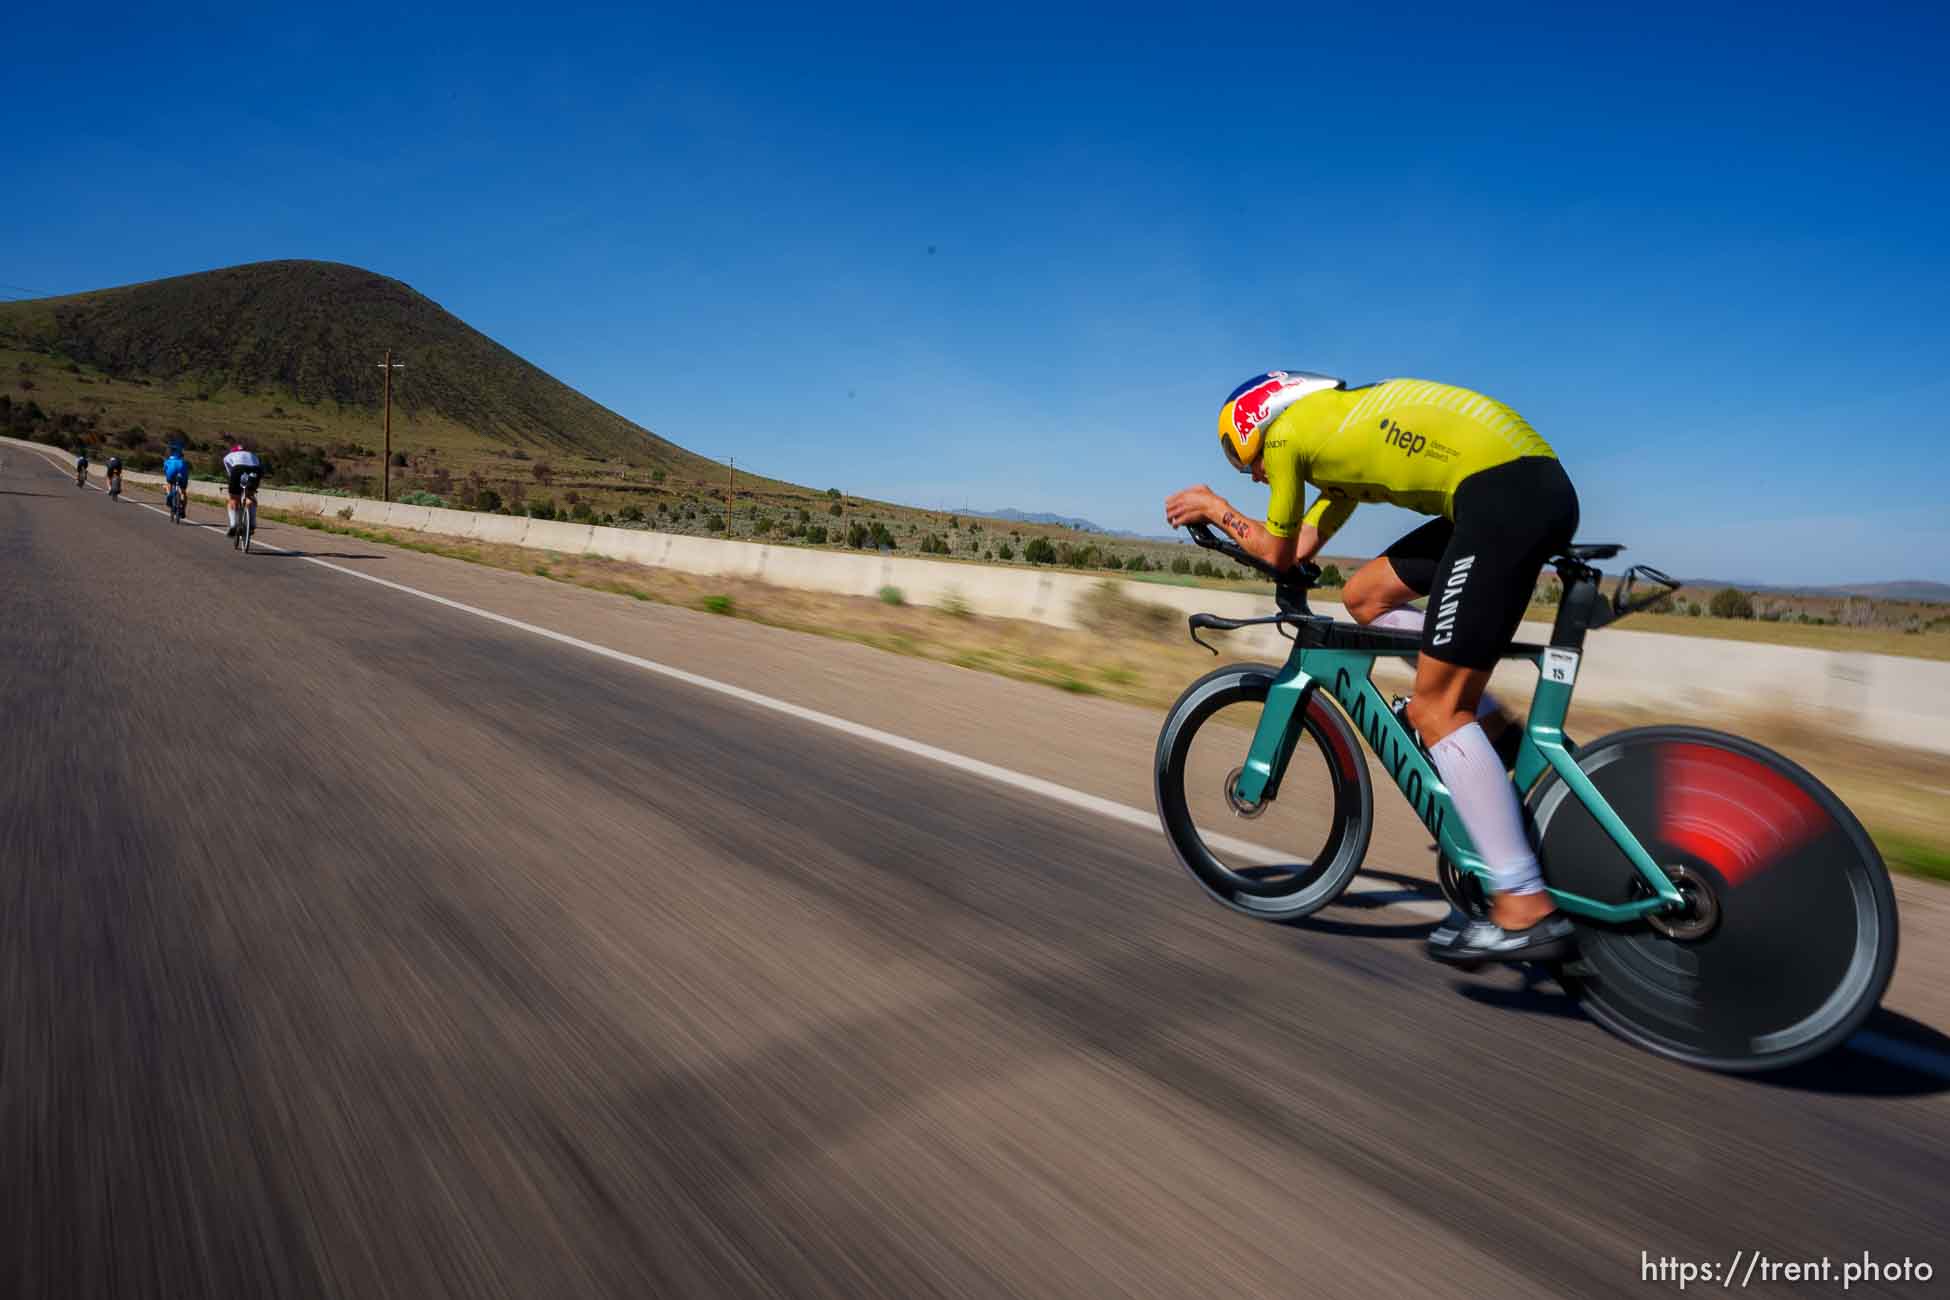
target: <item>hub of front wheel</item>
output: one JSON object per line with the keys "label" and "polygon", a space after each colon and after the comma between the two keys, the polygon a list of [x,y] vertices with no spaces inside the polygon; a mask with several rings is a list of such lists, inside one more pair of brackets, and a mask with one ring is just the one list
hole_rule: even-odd
{"label": "hub of front wheel", "polygon": [[1229,807],[1236,816],[1246,820],[1256,819],[1264,813],[1270,800],[1263,799],[1257,803],[1252,803],[1242,798],[1238,792],[1238,783],[1245,770],[1243,765],[1233,769],[1225,778],[1224,787],[1224,797]]}

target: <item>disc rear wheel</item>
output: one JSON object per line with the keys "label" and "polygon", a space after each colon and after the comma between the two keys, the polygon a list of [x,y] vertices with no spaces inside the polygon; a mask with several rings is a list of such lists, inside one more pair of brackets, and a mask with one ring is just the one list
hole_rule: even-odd
{"label": "disc rear wheel", "polygon": [[[1686,906],[1617,926],[1579,920],[1579,957],[1561,970],[1564,983],[1599,1023],[1637,1044],[1696,1066],[1740,1071],[1778,1068],[1817,1056],[1849,1037],[1879,1001],[1893,969],[1898,932],[1893,891],[1878,852],[1849,809],[1805,770],[1761,746],[1716,732],[1686,727],[1655,727],[1617,733],[1579,751],[1578,765],[1686,899]],[[1553,887],[1610,903],[1648,897],[1654,891],[1554,773],[1534,789],[1530,798],[1546,878]]]}

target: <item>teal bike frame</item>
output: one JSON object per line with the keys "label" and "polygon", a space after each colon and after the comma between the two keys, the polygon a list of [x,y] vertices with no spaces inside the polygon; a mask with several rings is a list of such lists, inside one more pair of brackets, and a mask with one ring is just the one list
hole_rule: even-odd
{"label": "teal bike frame", "polygon": [[[1489,885],[1490,870],[1476,852],[1434,767],[1371,680],[1374,661],[1379,657],[1413,658],[1415,649],[1344,648],[1333,645],[1336,625],[1324,618],[1300,621],[1293,651],[1272,684],[1247,759],[1234,789],[1246,806],[1259,805],[1278,785],[1297,739],[1307,697],[1314,689],[1326,689],[1348,716],[1453,864]],[[1564,911],[1605,923],[1622,923],[1685,903],[1683,896],[1598,791],[1566,748],[1564,731],[1581,652],[1567,647],[1518,645],[1506,657],[1527,659],[1540,673],[1514,772],[1517,789],[1526,790],[1547,770],[1555,772],[1639,872],[1651,896],[1624,903],[1608,903],[1554,888],[1547,891]]]}

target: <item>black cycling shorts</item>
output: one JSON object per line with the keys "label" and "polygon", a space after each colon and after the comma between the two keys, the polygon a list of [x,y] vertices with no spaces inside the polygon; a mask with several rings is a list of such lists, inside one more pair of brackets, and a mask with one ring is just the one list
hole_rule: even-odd
{"label": "black cycling shorts", "polygon": [[261,476],[261,467],[232,466],[227,468],[228,494],[233,497],[239,497],[247,491],[254,496]]}
{"label": "black cycling shorts", "polygon": [[1513,637],[1531,599],[1544,563],[1571,543],[1580,518],[1576,492],[1560,463],[1552,457],[1527,457],[1470,475],[1457,486],[1453,500],[1454,519],[1435,518],[1397,541],[1384,552],[1397,577],[1418,594],[1429,597],[1421,651],[1438,661],[1468,668],[1492,668]]}

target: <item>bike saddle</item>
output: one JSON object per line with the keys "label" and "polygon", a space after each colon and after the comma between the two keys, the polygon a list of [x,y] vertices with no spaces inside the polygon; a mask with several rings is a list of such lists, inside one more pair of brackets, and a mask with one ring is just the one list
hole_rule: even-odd
{"label": "bike saddle", "polygon": [[1582,561],[1609,559],[1617,555],[1626,548],[1624,544],[1610,543],[1574,543],[1553,559],[1572,559]]}

